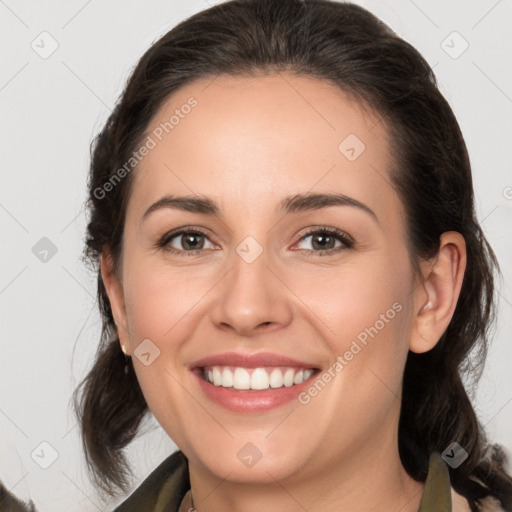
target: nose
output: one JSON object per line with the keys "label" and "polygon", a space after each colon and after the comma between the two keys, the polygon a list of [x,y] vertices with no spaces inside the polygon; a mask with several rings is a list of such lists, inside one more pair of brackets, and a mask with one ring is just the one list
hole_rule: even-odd
{"label": "nose", "polygon": [[212,319],[216,327],[225,331],[232,331],[241,336],[251,336],[279,329],[289,324],[292,317],[292,313],[290,297],[291,292],[285,284],[285,279],[281,278],[275,265],[270,268],[268,259],[264,250],[256,260],[249,263],[236,253],[233,258],[233,266],[219,284],[219,294],[215,305],[211,311]]}

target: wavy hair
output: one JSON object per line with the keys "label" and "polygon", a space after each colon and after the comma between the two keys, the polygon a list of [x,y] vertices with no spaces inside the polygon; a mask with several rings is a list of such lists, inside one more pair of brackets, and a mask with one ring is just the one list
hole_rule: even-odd
{"label": "wavy hair", "polygon": [[106,123],[91,145],[87,236],[83,259],[97,271],[97,293],[103,326],[101,338],[93,366],[74,392],[74,407],[80,423],[83,445],[89,470],[99,488],[111,495],[127,489],[131,471],[123,449],[134,439],[148,410],[131,362],[121,352],[112,313],[98,265],[102,250],[110,251],[117,269],[120,263],[125,213],[135,170],[122,179],[107,195],[97,193],[132,156],[154,115],[173,92],[195,80],[221,75],[241,76],[286,71],[332,83],[380,116],[388,133],[395,161],[390,170],[391,181],[405,208],[410,258],[416,269],[419,260],[437,255],[441,233],[452,230],[463,234],[467,249],[467,266],[460,295],[452,320],[434,349],[422,354],[409,352],[403,376],[403,393],[398,430],[399,452],[405,469],[413,479],[425,481],[431,451],[443,452],[454,440],[468,452],[468,459],[456,469],[448,468],[454,490],[466,497],[473,511],[479,510],[488,495],[498,499],[505,510],[512,511],[512,478],[506,472],[507,457],[501,446],[487,443],[485,432],[476,415],[462,379],[471,378],[476,387],[485,362],[495,314],[495,272],[499,273],[498,262],[476,219],[470,160],[455,114],[439,90],[434,73],[420,53],[371,13],[357,5],[326,0],[230,0],[199,12],[178,24],[150,47],[133,70],[121,96]]}

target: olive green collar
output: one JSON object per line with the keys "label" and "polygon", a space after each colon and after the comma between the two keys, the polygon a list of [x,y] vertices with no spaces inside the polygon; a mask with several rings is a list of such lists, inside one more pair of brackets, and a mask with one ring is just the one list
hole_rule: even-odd
{"label": "olive green collar", "polygon": [[[162,462],[125,501],[118,506],[113,512],[178,512],[183,498],[190,487],[187,459],[179,449]],[[450,479],[448,469],[446,464],[438,452],[433,452],[430,457],[428,473],[422,498],[418,512],[451,512],[452,508]]]}
{"label": "olive green collar", "polygon": [[418,512],[428,512],[432,511],[441,512],[452,512],[451,487],[450,478],[448,468],[445,462],[442,458],[439,452],[433,452],[430,457],[429,462],[429,469],[422,498]]}

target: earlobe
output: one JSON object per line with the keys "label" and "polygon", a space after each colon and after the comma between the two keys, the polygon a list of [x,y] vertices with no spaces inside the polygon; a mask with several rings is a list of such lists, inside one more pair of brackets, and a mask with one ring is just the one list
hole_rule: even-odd
{"label": "earlobe", "polygon": [[423,353],[429,351],[436,345],[448,326],[455,310],[462,286],[466,263],[466,247],[464,239],[460,233],[454,232],[446,232],[441,236],[439,250],[434,262],[426,262],[426,270],[423,281],[422,286],[418,287],[415,296],[415,302],[420,305],[413,320],[409,347],[412,352]]}
{"label": "earlobe", "polygon": [[103,250],[100,259],[100,267],[101,275],[106,292],[108,296],[121,347],[121,348],[126,355],[129,355],[129,340],[126,317],[126,313],[123,289],[122,284],[115,271],[112,258],[108,250]]}

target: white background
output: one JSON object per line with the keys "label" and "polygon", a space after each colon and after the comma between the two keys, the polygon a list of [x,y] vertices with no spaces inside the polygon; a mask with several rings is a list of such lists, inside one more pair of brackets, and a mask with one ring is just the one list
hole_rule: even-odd
{"label": "white background", "polygon": [[[95,277],[80,262],[85,226],[84,205],[90,141],[104,123],[132,67],[151,43],[181,20],[209,5],[206,1],[63,0],[57,1],[0,0],[0,56],[1,154],[0,219],[2,234],[0,288],[1,330],[0,479],[20,497],[34,499],[39,512],[111,510],[113,503],[102,505],[86,475],[76,421],[68,405],[72,391],[90,365],[99,339],[99,320],[95,300]],[[500,315],[493,347],[476,397],[476,409],[491,438],[512,452],[512,294],[511,290],[512,250],[510,242],[512,219],[511,171],[512,113],[511,33],[512,7],[510,0],[405,0],[371,1],[359,2],[380,17],[421,52],[435,70],[441,89],[458,117],[469,151],[473,167],[478,216],[503,268]],[[149,433],[134,442],[129,451],[139,482],[176,447],[152,418],[145,426]],[[39,468],[30,454],[43,440],[51,444],[60,455],[48,469]],[[470,44],[467,50],[455,60],[440,45],[455,30]],[[57,51],[44,60],[30,46],[46,30],[58,43]],[[32,252],[32,248],[42,237],[48,237],[59,251],[44,264]],[[457,49],[461,40],[447,41]]]}

